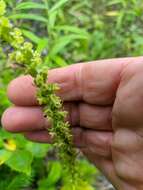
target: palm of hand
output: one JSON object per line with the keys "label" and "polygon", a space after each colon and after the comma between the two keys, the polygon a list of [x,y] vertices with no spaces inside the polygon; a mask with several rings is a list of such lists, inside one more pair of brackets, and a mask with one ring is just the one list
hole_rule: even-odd
{"label": "palm of hand", "polygon": [[[101,151],[96,151],[89,148],[83,151],[91,161],[95,163],[114,185],[117,189],[122,190],[130,190],[143,189],[143,175],[142,171],[143,161],[143,134],[142,136],[143,130],[142,128],[143,124],[143,115],[142,101],[143,93],[142,86],[143,78],[142,80],[143,72],[143,64],[139,61],[130,64],[123,65],[120,74],[120,81],[117,89],[116,94],[111,110],[111,117],[110,124],[112,127],[111,134],[107,133],[106,135],[105,132],[102,136],[103,143],[100,141]],[[93,146],[95,141],[93,140]]]}

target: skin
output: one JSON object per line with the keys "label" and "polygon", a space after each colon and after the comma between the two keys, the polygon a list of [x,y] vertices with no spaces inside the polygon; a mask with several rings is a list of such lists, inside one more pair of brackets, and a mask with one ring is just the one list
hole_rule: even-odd
{"label": "skin", "polygon": [[[143,174],[142,170],[143,164],[143,57],[138,57],[136,58],[125,58],[115,59],[96,61],[88,63],[82,63],[73,65],[63,68],[51,70],[49,73],[49,82],[55,82],[59,84],[60,89],[57,93],[63,100],[65,109],[67,110],[69,114],[67,118],[71,125],[74,137],[74,143],[85,155],[91,162],[95,164],[110,181],[117,190],[143,190]],[[11,82],[8,87],[8,96],[13,104],[13,106],[5,111],[2,117],[2,124],[5,129],[11,132],[18,133],[23,133],[29,140],[41,142],[53,142],[50,136],[47,132],[47,128],[50,128],[50,123],[44,119],[42,112],[42,107],[39,106],[36,100],[36,89],[33,84],[33,79],[29,76],[20,76]]]}

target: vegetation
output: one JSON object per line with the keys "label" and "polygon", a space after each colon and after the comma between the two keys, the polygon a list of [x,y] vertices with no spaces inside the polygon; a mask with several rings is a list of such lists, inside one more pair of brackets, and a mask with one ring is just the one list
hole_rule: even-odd
{"label": "vegetation", "polygon": [[[12,30],[17,34],[12,36],[12,41],[9,39],[4,39],[11,44],[15,51],[11,54],[10,59],[7,64],[7,54],[12,51],[9,45],[5,44],[4,48],[0,47],[0,99],[0,115],[10,104],[6,96],[6,90],[8,82],[19,74],[19,70],[16,72],[8,68],[9,64],[15,60],[20,64],[27,64],[27,59],[23,61],[23,57],[16,55],[17,49],[23,44],[21,51],[22,55],[25,51],[29,53],[32,51],[32,55],[35,61],[28,63],[31,67],[26,68],[35,78],[35,82],[39,88],[39,95],[41,103],[46,100],[40,97],[40,93],[43,88],[42,84],[45,80],[43,70],[37,66],[37,62],[41,62],[42,68],[48,67],[50,68],[66,66],[73,63],[94,60],[104,58],[127,56],[135,56],[140,55],[143,50],[143,40],[142,29],[143,17],[142,13],[143,9],[143,4],[142,0],[80,0],[79,1],[73,0],[38,0],[34,1],[30,0],[26,1],[18,0],[5,0],[8,6],[7,18],[11,20],[16,27],[20,28],[27,41],[23,41],[20,30],[16,29]],[[28,141],[21,135],[10,134],[1,129],[0,132],[0,189],[7,190],[11,190],[15,189],[19,190],[23,189],[54,190],[58,189],[63,190],[72,190],[66,172],[62,170],[62,164],[58,160],[54,149],[51,145],[34,143]],[[78,169],[83,175],[82,177],[87,183],[87,190],[95,189],[97,171],[95,167],[91,165],[84,159],[80,158]],[[1,33],[2,24],[6,25],[9,24],[6,20],[3,23],[1,18],[0,23],[0,42],[2,45],[2,31]],[[62,123],[68,131],[68,139],[71,143],[71,137],[69,134],[69,125]],[[59,103],[59,99],[55,99],[57,103],[54,108],[58,109],[62,107]],[[0,6],[0,15],[2,18],[4,7]],[[83,185],[74,189],[76,190],[83,189]],[[30,41],[32,43],[36,53],[33,52]],[[55,85],[51,91],[52,95],[55,90]],[[70,152],[75,153],[71,145]],[[49,86],[47,85],[44,90],[49,90]],[[4,38],[8,38],[6,31]],[[45,108],[46,115],[49,108]],[[64,118],[62,111],[60,117]],[[18,36],[20,40],[14,39]],[[40,79],[36,80],[40,75]],[[40,55],[42,56],[42,63]]]}

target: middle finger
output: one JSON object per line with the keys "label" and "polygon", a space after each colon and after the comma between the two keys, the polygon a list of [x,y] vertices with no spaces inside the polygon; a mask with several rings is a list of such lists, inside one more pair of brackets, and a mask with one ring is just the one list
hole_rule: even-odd
{"label": "middle finger", "polygon": [[[80,126],[84,128],[87,128],[97,130],[104,130],[111,131],[112,129],[111,114],[112,108],[110,107],[101,107],[83,103],[77,103],[73,102],[75,103],[68,103],[64,104],[64,108],[68,111],[68,114],[67,119],[72,127],[76,126]],[[50,122],[46,119],[44,118],[42,110],[42,107],[38,106],[32,107],[20,107],[15,106],[15,107],[8,108],[3,115],[2,119],[2,123],[5,129],[11,132],[22,132],[31,131],[42,130],[50,127]]]}

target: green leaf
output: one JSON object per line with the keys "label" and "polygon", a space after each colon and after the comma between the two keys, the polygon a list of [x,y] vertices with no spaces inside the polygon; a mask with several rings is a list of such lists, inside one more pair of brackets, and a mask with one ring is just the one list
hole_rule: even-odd
{"label": "green leaf", "polygon": [[51,145],[47,144],[42,144],[36,143],[28,142],[26,146],[26,149],[30,152],[31,152],[33,156],[38,158],[46,156],[46,155],[48,151],[51,147]]}
{"label": "green leaf", "polygon": [[21,174],[17,175],[13,178],[11,180],[9,184],[7,184],[7,186],[6,190],[19,190],[29,186],[30,185],[32,181],[32,177],[30,176],[28,176],[24,174]]}
{"label": "green leaf", "polygon": [[11,157],[12,153],[12,152],[9,151],[4,149],[1,149],[0,152],[0,165],[4,163]]}
{"label": "green leaf", "polygon": [[58,56],[55,56],[51,59],[54,61],[58,67],[63,67],[68,65],[66,62],[62,57]]}
{"label": "green leaf", "polygon": [[6,166],[7,164],[11,169],[19,172],[24,173],[28,175],[32,174],[31,173],[31,164],[33,159],[32,155],[29,151],[23,150],[18,150],[14,152],[10,158],[10,160],[9,158],[6,162]]}
{"label": "green leaf", "polygon": [[0,139],[4,140],[5,139],[9,139],[13,138],[13,134],[10,133],[6,131],[2,128],[0,130]]}
{"label": "green leaf", "polygon": [[48,28],[51,29],[55,26],[57,15],[57,13],[59,12],[55,11],[53,12],[49,15],[48,24]]}
{"label": "green leaf", "polygon": [[23,3],[18,3],[18,4],[15,9],[18,10],[20,10],[25,9],[23,10],[28,9],[46,9],[45,5],[39,3],[31,2],[21,2]]}
{"label": "green leaf", "polygon": [[25,37],[29,39],[33,42],[37,44],[39,43],[41,39],[36,35],[32,32],[24,29],[22,29],[22,31]]}
{"label": "green leaf", "polygon": [[49,12],[49,14],[55,11],[61,7],[67,2],[69,1],[67,0],[59,0],[51,9]]}
{"label": "green leaf", "polygon": [[120,0],[110,0],[107,4],[108,5],[110,5],[108,6],[119,4],[123,2]]}
{"label": "green leaf", "polygon": [[77,27],[75,26],[63,25],[61,26],[57,26],[54,28],[60,31],[61,29],[61,31],[70,32],[81,35],[83,35],[81,36],[85,35],[85,37],[89,37],[89,35],[87,31],[83,29]]}
{"label": "green leaf", "polygon": [[50,55],[53,56],[54,56],[61,52],[63,49],[64,48],[72,42],[74,41],[72,40],[78,40],[83,39],[81,40],[85,39],[84,40],[86,39],[87,41],[88,38],[82,35],[76,35],[72,34],[67,36],[61,37],[57,40],[55,42],[52,48],[51,47]]}
{"label": "green leaf", "polygon": [[53,188],[57,183],[61,177],[62,169],[60,162],[56,161],[52,162],[50,162],[49,173],[47,178],[44,178],[40,180],[38,184],[39,184],[39,189],[37,190],[44,190],[48,189],[48,190]]}
{"label": "green leaf", "polygon": [[46,22],[47,24],[47,19],[45,17],[35,14],[31,14],[22,13],[18,14],[14,14],[9,16],[9,18],[14,20],[21,19],[33,20],[42,22]]}
{"label": "green leaf", "polygon": [[51,166],[50,171],[48,175],[47,180],[46,180],[48,185],[51,186],[57,183],[61,176],[62,170],[62,168],[60,162],[56,161],[55,161],[51,163]]}
{"label": "green leaf", "polygon": [[49,42],[48,38],[43,38],[45,39],[40,39],[40,40],[37,47],[37,51],[40,53],[46,48],[48,47],[48,42]]}

